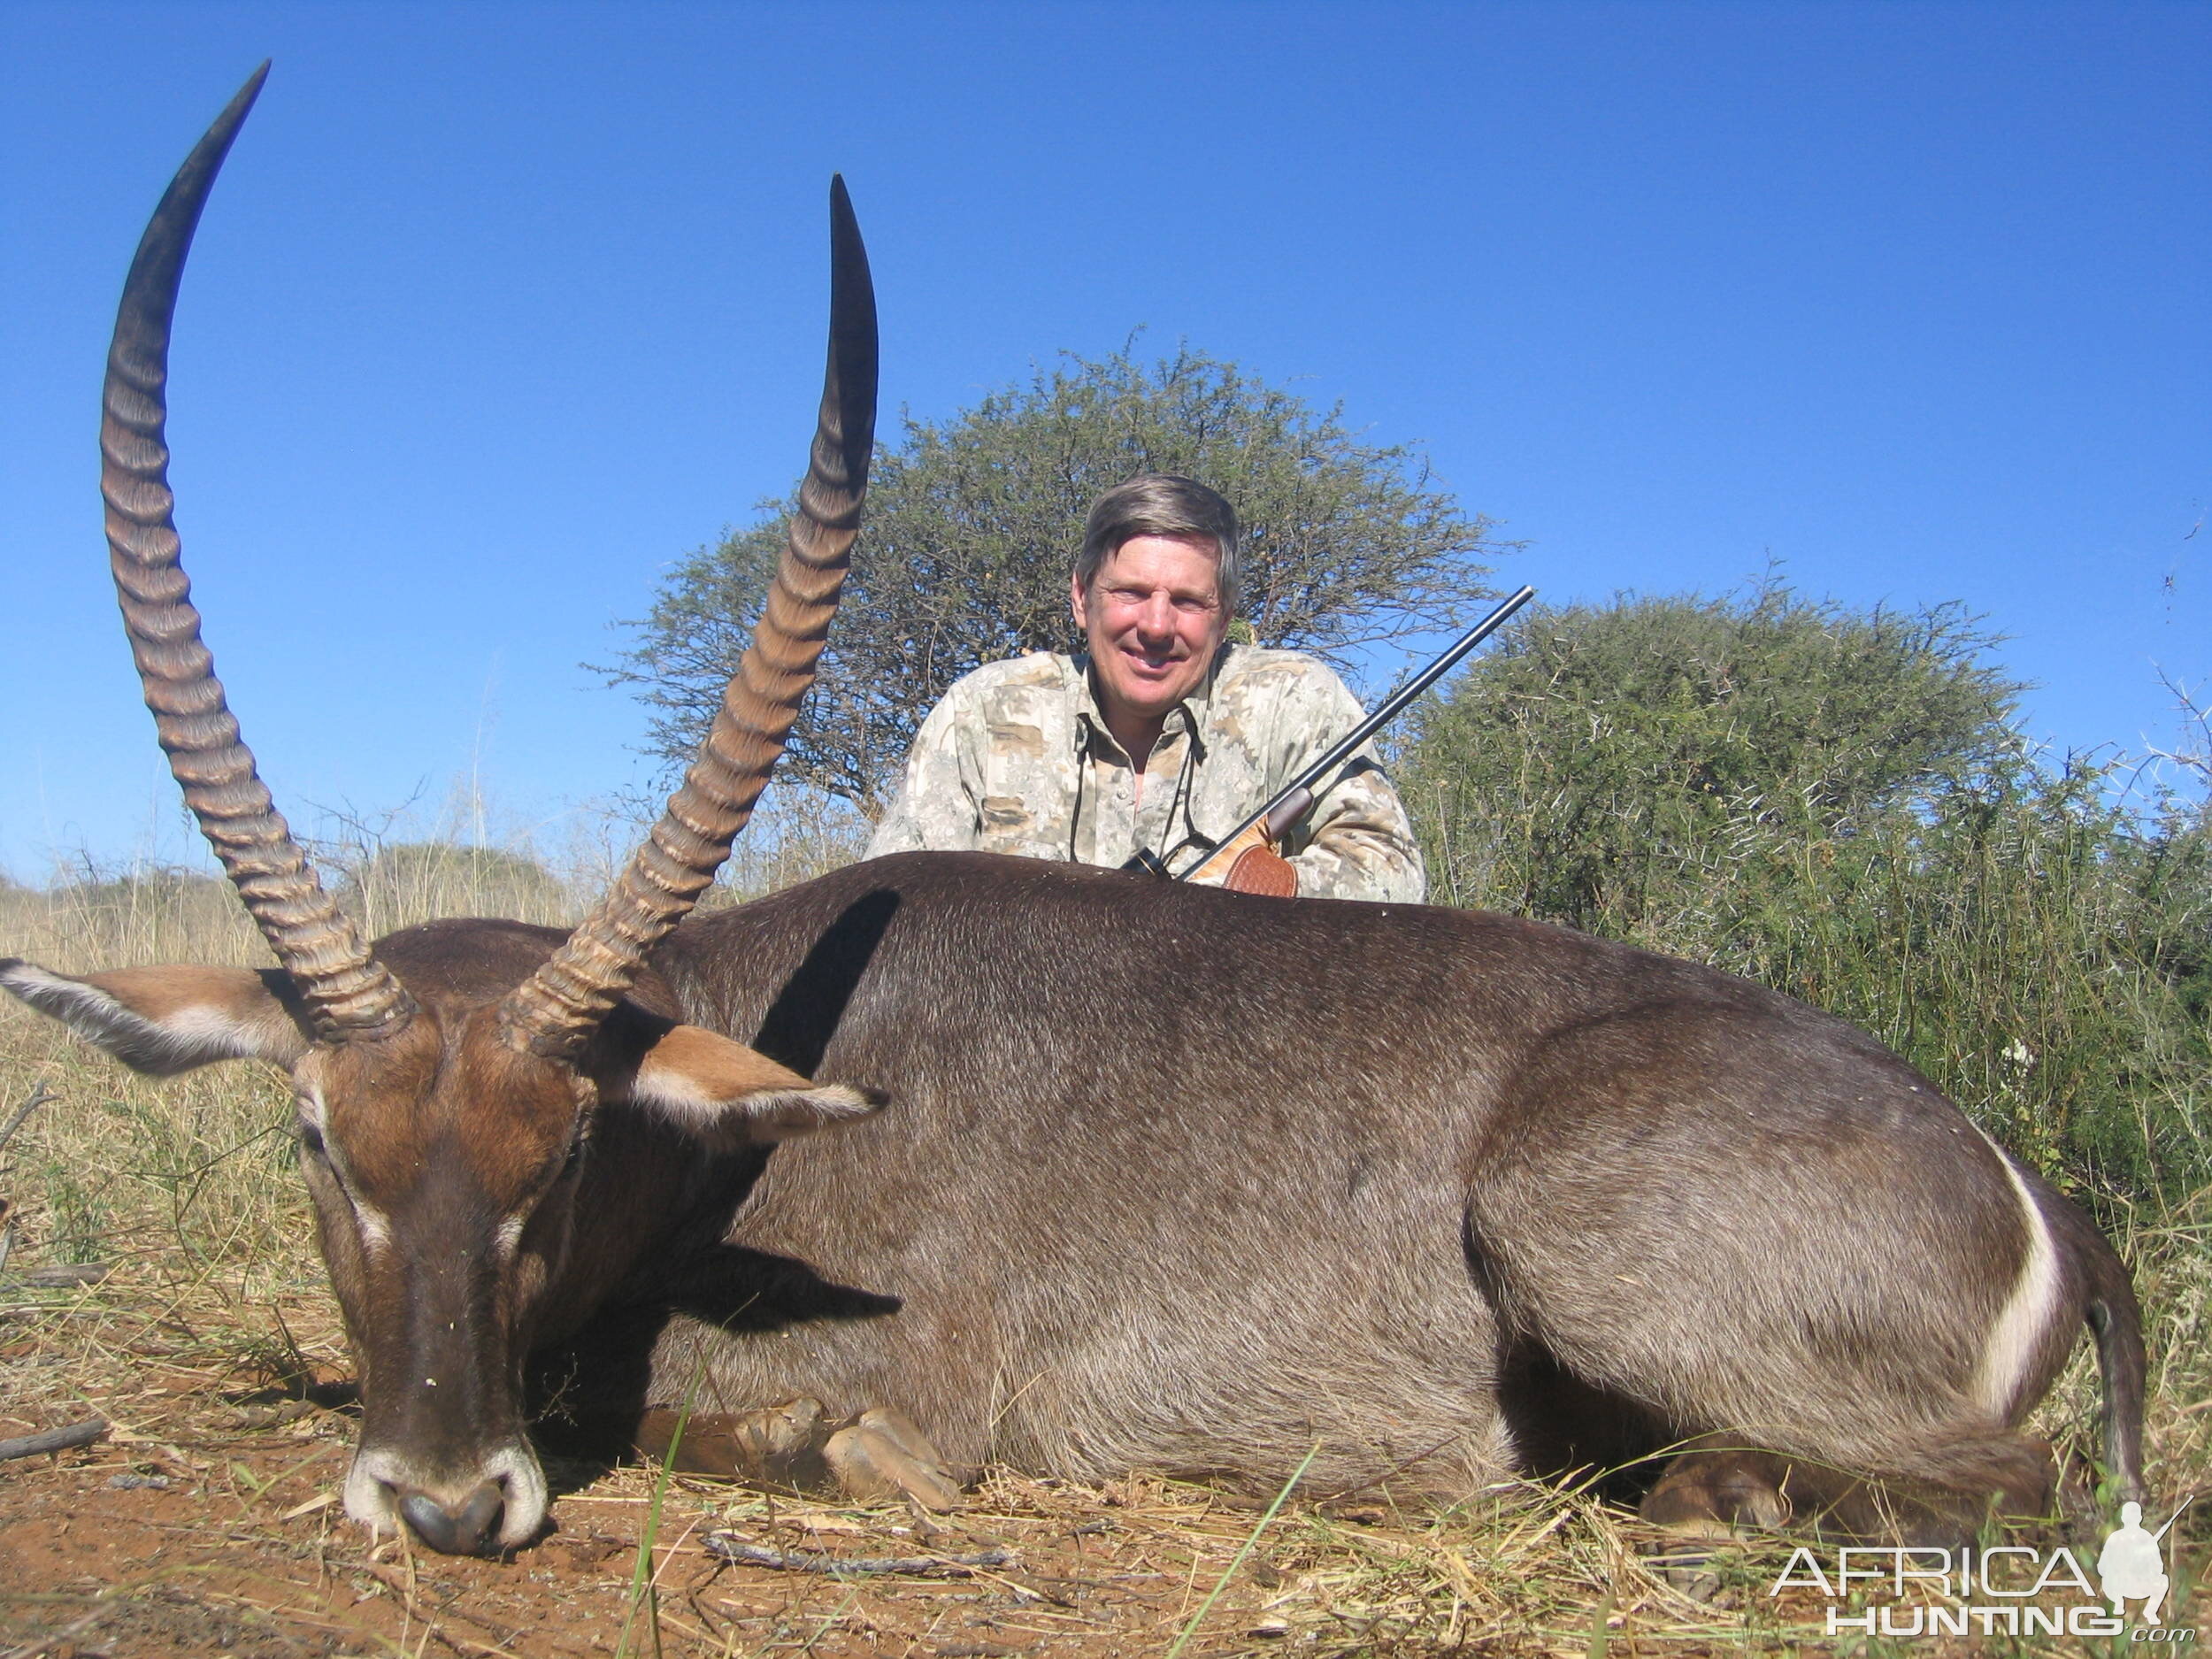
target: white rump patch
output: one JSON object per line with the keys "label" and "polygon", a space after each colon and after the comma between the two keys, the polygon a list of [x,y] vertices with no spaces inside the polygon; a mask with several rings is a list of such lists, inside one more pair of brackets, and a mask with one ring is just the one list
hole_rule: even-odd
{"label": "white rump patch", "polygon": [[2025,1379],[2025,1373],[2049,1328],[2060,1285],[2059,1262],[2048,1223],[2010,1157],[1991,1141],[1992,1150],[2000,1161],[2019,1203],[2028,1234],[2028,1249],[2009,1297],[1993,1325],[1971,1386],[1972,1398],[1998,1420],[2008,1420]]}

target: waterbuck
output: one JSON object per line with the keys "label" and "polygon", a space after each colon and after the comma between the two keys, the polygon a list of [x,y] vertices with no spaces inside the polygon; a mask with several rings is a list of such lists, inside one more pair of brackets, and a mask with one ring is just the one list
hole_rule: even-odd
{"label": "waterbuck", "polygon": [[163,432],[169,319],[190,232],[258,75],[195,150],[155,215],[128,279],[108,370],[104,477],[116,577],[148,699],[188,803],[282,965],[273,969],[137,968],[73,978],[8,959],[0,982],[133,1066],[159,1074],[247,1056],[288,1070],[323,1250],[361,1371],[365,1414],[344,1501],[353,1517],[457,1552],[521,1546],[545,1524],[549,1500],[525,1424],[526,1363],[557,1348],[627,1369],[633,1405],[695,1396],[725,1440],[943,1502],[945,1476],[991,1462],[1091,1479],[1139,1466],[1271,1489],[1310,1455],[1307,1490],[1458,1495],[1513,1471],[1676,1452],[1643,1504],[1655,1519],[1710,1526],[1811,1517],[1929,1537],[2049,1502],[2052,1457],[2019,1429],[2088,1322],[2104,1372],[2107,1460],[2127,1492],[2139,1492],[2144,1351],[2128,1276],[2085,1218],[1869,1036],[1788,998],[1716,971],[1502,915],[1240,895],[1121,873],[972,855],[910,855],[864,864],[681,926],[763,787],[822,643],[859,511],[873,428],[875,327],[865,259],[841,186],[833,188],[830,361],[811,463],[774,592],[700,758],[618,882],[573,933],[491,920],[430,923],[363,946],[277,817],[223,702],[177,562]]}

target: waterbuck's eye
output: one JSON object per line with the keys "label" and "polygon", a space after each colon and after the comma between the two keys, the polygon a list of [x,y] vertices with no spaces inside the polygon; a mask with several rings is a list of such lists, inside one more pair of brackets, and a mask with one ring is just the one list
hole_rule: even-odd
{"label": "waterbuck's eye", "polygon": [[318,1158],[325,1156],[325,1148],[323,1136],[319,1129],[311,1123],[303,1122],[298,1125],[297,1137],[299,1144],[305,1153]]}

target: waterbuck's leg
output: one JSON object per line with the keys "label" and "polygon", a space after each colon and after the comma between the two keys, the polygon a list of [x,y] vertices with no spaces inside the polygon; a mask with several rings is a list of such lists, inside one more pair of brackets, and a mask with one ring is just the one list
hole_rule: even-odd
{"label": "waterbuck's leg", "polygon": [[[1527,1109],[1496,1113],[1468,1161],[1468,1256],[1508,1328],[1592,1386],[1644,1402],[1676,1440],[1703,1436],[1792,1462],[1694,1455],[1653,1495],[1662,1514],[1759,1525],[1778,1509],[1833,1512],[1842,1530],[1969,1535],[1990,1509],[2043,1513],[2051,1481],[2048,1451],[2009,1427],[2062,1355],[2080,1315],[2071,1254],[2005,1158],[1909,1066],[1821,1015],[1701,998],[1643,1006],[1562,1031],[1506,1087]],[[1822,1470],[1864,1483],[1829,1486]]]}
{"label": "waterbuck's leg", "polygon": [[694,1415],[675,1438],[680,1414],[664,1407],[647,1410],[634,1438],[638,1451],[664,1460],[674,1447],[673,1466],[680,1471],[725,1477],[749,1484],[802,1492],[837,1491],[860,1503],[909,1498],[926,1509],[941,1512],[958,1507],[959,1484],[954,1472],[919,1429],[901,1413],[887,1408],[872,1409],[846,1422],[827,1418],[818,1400],[801,1397],[745,1413]]}
{"label": "waterbuck's leg", "polygon": [[[796,1491],[819,1490],[829,1485],[832,1476],[821,1453],[834,1425],[825,1421],[820,1402],[804,1396],[741,1414],[695,1414],[684,1422],[678,1411],[662,1406],[649,1409],[639,1422],[634,1439],[636,1450],[659,1460],[668,1460],[673,1446],[673,1467],[680,1472],[719,1476],[749,1484]],[[681,1439],[675,1433],[682,1420]]]}
{"label": "waterbuck's leg", "polygon": [[1665,1472],[1639,1507],[1642,1518],[1686,1537],[1725,1537],[1740,1532],[1793,1526],[1842,1539],[1955,1549],[1971,1544],[1990,1516],[2032,1517],[2047,1513],[2052,1502],[2055,1469],[2047,1447],[2024,1435],[2001,1431],[1986,1437],[1978,1471],[1960,1470],[1956,1483],[1868,1479],[1740,1443],[1738,1436],[1706,1435],[1671,1457]]}
{"label": "waterbuck's leg", "polygon": [[823,1454],[846,1494],[864,1503],[905,1496],[926,1509],[943,1512],[957,1507],[960,1489],[946,1463],[916,1425],[895,1409],[879,1408],[869,1410],[829,1439]]}
{"label": "waterbuck's leg", "polygon": [[1640,1505],[1640,1514],[1647,1521],[1686,1537],[1728,1537],[1740,1532],[1779,1529],[1793,1520],[1797,1514],[1791,1469],[1786,1460],[1769,1452],[1694,1443],[1669,1462],[1665,1473]]}

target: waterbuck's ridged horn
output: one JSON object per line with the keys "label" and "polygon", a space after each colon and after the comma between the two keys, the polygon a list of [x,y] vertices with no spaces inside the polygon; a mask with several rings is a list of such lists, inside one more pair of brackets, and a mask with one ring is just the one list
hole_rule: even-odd
{"label": "waterbuck's ridged horn", "polygon": [[832,179],[832,302],[827,365],[816,436],[785,549],[754,634],[702,749],[649,838],[596,909],[531,979],[510,995],[501,1009],[508,1038],[518,1048],[545,1056],[572,1055],[628,987],[646,952],[685,916],[712,880],[769,778],[819,657],[842,586],[863,503],[873,440],[877,370],[876,314],[866,256],[841,178]]}
{"label": "waterbuck's ridged horn", "polygon": [[220,165],[268,73],[266,62],[254,73],[186,159],[153,215],[135,255],[119,309],[104,388],[102,484],[114,580],[144,692],[173,773],[201,828],[280,961],[299,985],[326,1041],[383,1031],[411,1016],[412,1005],[395,979],[376,963],[318,880],[256,772],[213,670],[183,571],[166,474],[165,387],[171,326],[183,265],[201,211]]}

